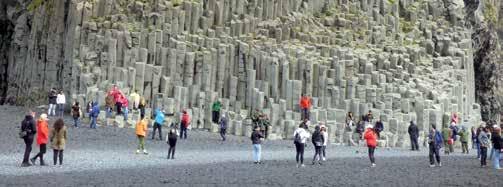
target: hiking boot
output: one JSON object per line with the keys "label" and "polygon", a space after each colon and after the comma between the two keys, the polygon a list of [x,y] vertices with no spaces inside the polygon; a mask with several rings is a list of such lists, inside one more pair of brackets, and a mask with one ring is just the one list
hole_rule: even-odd
{"label": "hiking boot", "polygon": [[302,169],[304,167],[306,166],[303,164],[301,164]]}
{"label": "hiking boot", "polygon": [[37,159],[33,158],[31,159],[30,160],[31,164],[34,165],[35,165],[36,160]]}
{"label": "hiking boot", "polygon": [[377,164],[373,163],[372,162],[371,167],[376,167],[376,165]]}
{"label": "hiking boot", "polygon": [[148,153],[145,149],[143,152],[143,154],[148,155]]}
{"label": "hiking boot", "polygon": [[442,162],[438,163],[438,167],[442,167],[442,163],[440,163]]}
{"label": "hiking boot", "polygon": [[436,166],[432,164],[431,163],[429,167],[432,168],[434,168]]}

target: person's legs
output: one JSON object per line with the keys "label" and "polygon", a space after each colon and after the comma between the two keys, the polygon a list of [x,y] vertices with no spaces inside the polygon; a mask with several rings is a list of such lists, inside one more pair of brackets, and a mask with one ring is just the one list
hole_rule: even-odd
{"label": "person's legs", "polygon": [[300,143],[299,151],[300,153],[300,161],[301,165],[303,164],[304,160],[304,155],[305,145],[304,143]]}
{"label": "person's legs", "polygon": [[493,159],[494,151],[496,149],[491,148],[489,159],[492,160]]}
{"label": "person's legs", "polygon": [[143,140],[142,136],[138,135],[137,134],[138,142],[138,146],[137,150],[139,151],[143,150],[144,146],[143,148]]}
{"label": "person's legs", "polygon": [[376,163],[375,162],[374,153],[375,148],[373,147],[368,147],[368,152],[371,163],[372,164]]}
{"label": "person's legs", "polygon": [[54,149],[53,150],[53,164],[56,165],[57,164],[57,160],[59,152],[58,150]]}
{"label": "person's legs", "polygon": [[172,149],[171,155],[171,159],[174,159],[175,152],[176,148],[176,146],[173,146]]}
{"label": "person's legs", "polygon": [[63,163],[63,151],[65,150],[59,150],[59,162],[61,166]]}
{"label": "person's legs", "polygon": [[435,153],[434,151],[434,153],[438,164],[440,165],[441,163],[439,151],[439,148],[434,148]]}
{"label": "person's legs", "polygon": [[324,162],[326,158],[326,146],[322,146],[321,148],[322,158]]}
{"label": "person's legs", "polygon": [[150,139],[154,140],[155,138],[155,134],[157,130],[158,127],[158,123],[156,122],[155,121],[153,127],[152,138]]}
{"label": "person's legs", "polygon": [[500,157],[500,153],[499,150],[494,150],[494,149],[493,147],[494,156],[492,160],[493,161],[493,165],[495,169],[499,169],[500,167],[500,163],[499,165],[500,159],[499,161]]}
{"label": "person's legs", "polygon": [[24,138],[25,146],[25,150],[23,158],[23,162],[22,163],[24,164],[28,164],[29,162],[29,157],[32,149],[33,139],[33,138],[26,137],[28,138]]}
{"label": "person's legs", "polygon": [[453,144],[449,144],[449,151],[450,153],[454,153],[454,148],[453,147],[454,143],[456,142],[453,142]]}
{"label": "person's legs", "polygon": [[296,163],[299,164],[300,158],[300,143],[295,142],[294,144],[296,149]]}
{"label": "person's legs", "polygon": [[253,159],[256,164],[258,161],[258,146],[257,145],[259,144],[253,144]]}
{"label": "person's legs", "polygon": [[482,150],[480,150],[481,158],[481,166],[485,166],[486,165],[487,153],[487,149],[488,148],[484,147],[479,148]]}
{"label": "person's legs", "polygon": [[430,165],[434,165],[434,161],[435,149],[433,145],[430,145],[429,148],[429,155]]}
{"label": "person's legs", "polygon": [[162,127],[162,126],[160,123],[158,128],[159,132],[159,140],[163,140]]}
{"label": "person's legs", "polygon": [[[480,158],[481,156],[481,154],[480,143],[476,142],[475,145],[475,146],[477,150],[477,158]],[[487,147],[486,149],[486,158],[487,156]]]}
{"label": "person's legs", "polygon": [[46,152],[46,144],[41,144],[40,147],[40,157],[39,155],[40,159],[40,163],[41,165],[45,165],[44,159],[43,157]]}
{"label": "person's legs", "polygon": [[410,136],[411,148],[411,150],[415,150],[414,137]]}
{"label": "person's legs", "polygon": [[449,154],[449,145],[447,141],[444,141],[444,152],[445,154]]}

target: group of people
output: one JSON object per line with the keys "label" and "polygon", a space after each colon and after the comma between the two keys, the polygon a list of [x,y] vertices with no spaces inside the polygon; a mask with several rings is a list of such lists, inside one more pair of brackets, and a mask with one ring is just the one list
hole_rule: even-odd
{"label": "group of people", "polygon": [[[29,112],[25,117],[21,124],[21,129],[19,133],[19,137],[23,139],[25,143],[25,150],[23,159],[21,167],[26,167],[35,165],[38,159],[41,166],[45,166],[47,165],[44,160],[44,155],[47,150],[47,145],[50,141],[53,151],[53,162],[56,166],[58,159],[61,166],[63,163],[63,151],[64,151],[67,138],[67,131],[64,123],[62,119],[60,118],[55,121],[52,128],[49,130],[48,120],[49,121],[47,114],[41,114],[38,120],[34,121],[36,116],[35,112]],[[30,159],[30,154],[32,149],[32,145],[35,139],[40,151],[35,156]]]}
{"label": "group of people", "polygon": [[58,90],[54,88],[52,88],[49,92],[48,96],[49,104],[48,110],[47,114],[51,116],[56,116],[62,117],[64,113],[64,109],[66,101],[66,98],[64,93],[62,90]]}
{"label": "group of people", "polygon": [[490,155],[489,159],[492,161],[494,169],[501,169],[500,165],[501,153],[503,149],[503,140],[501,134],[501,127],[493,122],[490,122],[488,126],[486,123],[481,123],[480,126],[472,128],[472,138],[473,148],[477,149],[477,157],[480,161],[482,167],[487,167],[487,153],[490,149]]}

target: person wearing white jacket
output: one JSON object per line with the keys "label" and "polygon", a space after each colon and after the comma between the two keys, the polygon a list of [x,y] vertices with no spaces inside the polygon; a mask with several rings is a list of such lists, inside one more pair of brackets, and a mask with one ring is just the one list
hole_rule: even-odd
{"label": "person wearing white jacket", "polygon": [[57,95],[56,101],[57,105],[58,115],[61,117],[63,117],[64,111],[64,106],[66,102],[66,98],[63,91],[60,91]]}
{"label": "person wearing white jacket", "polygon": [[[302,124],[295,130],[294,135],[294,142],[296,149],[296,159],[297,167],[304,167],[305,165],[303,164],[304,158],[304,150],[307,140],[310,136],[310,133],[304,128],[307,127],[303,124]],[[299,164],[300,161],[300,166]]]}
{"label": "person wearing white jacket", "polygon": [[321,127],[321,133],[323,137],[323,141],[324,140],[321,152],[322,152],[322,160],[325,161],[326,161],[326,149],[328,141],[328,135],[326,126],[322,124],[320,127]]}

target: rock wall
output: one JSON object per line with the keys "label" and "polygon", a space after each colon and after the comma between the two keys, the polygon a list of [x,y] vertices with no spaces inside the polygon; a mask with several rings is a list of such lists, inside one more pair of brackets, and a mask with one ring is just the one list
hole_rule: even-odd
{"label": "rock wall", "polygon": [[[409,0],[173,0],[154,0],[150,1],[128,0],[50,1],[55,11],[48,16],[34,16],[33,26],[24,33],[30,33],[26,52],[14,52],[6,54],[25,55],[16,58],[16,67],[29,67],[18,62],[33,64],[37,67],[22,69],[39,74],[22,73],[9,65],[9,84],[27,83],[32,87],[39,85],[42,90],[54,86],[63,87],[71,97],[84,103],[91,100],[104,101],[105,91],[116,83],[126,94],[136,89],[155,107],[162,107],[173,113],[187,108],[198,123],[194,128],[205,128],[215,131],[217,126],[211,123],[211,103],[218,98],[223,101],[223,109],[231,116],[230,132],[237,135],[248,135],[251,131],[251,122],[247,117],[252,109],[263,109],[269,116],[272,123],[271,138],[290,138],[300,119],[298,100],[302,93],[312,96],[314,105],[311,114],[313,123],[324,122],[329,128],[331,140],[335,142],[345,142],[352,136],[343,129],[345,113],[351,111],[359,116],[370,110],[385,123],[384,143],[388,146],[404,146],[409,141],[406,132],[409,120],[417,121],[423,133],[431,124],[446,125],[445,116],[457,112],[472,125],[480,120],[480,107],[475,101],[474,52],[471,39],[473,31],[465,26],[464,3],[459,1]],[[33,11],[35,15],[47,15],[47,8],[40,7]],[[6,94],[17,96],[10,90],[23,91],[18,87],[10,86]],[[26,54],[38,53],[45,51],[42,60]],[[136,117],[132,116],[128,123],[132,124]],[[45,44],[42,48],[32,42]]]}

